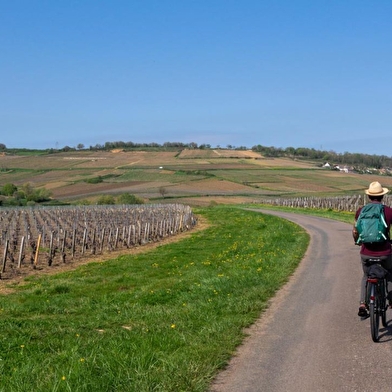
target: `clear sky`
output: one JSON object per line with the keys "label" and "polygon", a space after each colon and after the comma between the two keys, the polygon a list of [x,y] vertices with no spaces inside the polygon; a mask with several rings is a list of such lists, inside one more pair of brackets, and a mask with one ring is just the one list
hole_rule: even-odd
{"label": "clear sky", "polygon": [[45,148],[76,147],[80,142],[86,147],[111,141],[142,143],[192,142],[214,146],[247,146],[301,147],[392,156],[392,0],[384,0],[94,0],[0,0],[0,142],[8,147]]}

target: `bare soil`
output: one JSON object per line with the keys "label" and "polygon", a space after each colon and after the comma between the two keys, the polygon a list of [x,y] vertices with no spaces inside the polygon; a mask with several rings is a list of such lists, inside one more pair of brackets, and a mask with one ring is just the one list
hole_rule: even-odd
{"label": "bare soil", "polygon": [[[230,174],[222,176],[222,171],[234,172],[270,168],[315,168],[312,163],[287,159],[278,159],[266,158],[256,152],[219,149],[195,150],[183,150],[180,154],[176,151],[123,151],[118,149],[111,151],[73,151],[46,155],[24,156],[0,155],[0,166],[4,169],[0,173],[0,184],[11,182],[18,186],[29,183],[35,188],[44,187],[51,192],[53,198],[65,201],[80,199],[94,200],[100,194],[116,194],[128,192],[148,201],[160,197],[160,187],[166,187],[168,192],[166,196],[183,197],[199,195],[202,197],[224,195],[231,197],[243,195],[268,195],[270,191],[261,180],[257,188],[246,184],[247,180],[236,174],[234,179]],[[149,179],[144,182],[144,178],[136,178],[132,181],[106,181],[96,184],[87,183],[86,180],[99,176],[115,175],[122,176],[134,168],[138,170],[138,175],[144,171]],[[219,171],[218,177],[202,180],[188,174],[181,177],[175,174],[182,170],[188,172]],[[283,191],[291,187],[287,184]]]}

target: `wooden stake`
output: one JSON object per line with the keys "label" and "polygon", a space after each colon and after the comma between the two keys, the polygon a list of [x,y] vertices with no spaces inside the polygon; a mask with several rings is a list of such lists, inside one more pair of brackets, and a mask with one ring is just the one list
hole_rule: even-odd
{"label": "wooden stake", "polygon": [[17,268],[20,268],[21,266],[23,255],[25,239],[24,235],[21,240],[21,242],[19,254],[18,263]]}
{"label": "wooden stake", "polygon": [[38,237],[36,251],[34,261],[34,267],[32,268],[36,269],[38,262],[39,251],[41,240],[41,235],[40,233]]}
{"label": "wooden stake", "polygon": [[7,257],[9,244],[9,240],[7,239],[5,243],[4,253],[3,258],[2,266],[0,274],[0,278],[1,278],[1,274],[5,272],[6,261]]}

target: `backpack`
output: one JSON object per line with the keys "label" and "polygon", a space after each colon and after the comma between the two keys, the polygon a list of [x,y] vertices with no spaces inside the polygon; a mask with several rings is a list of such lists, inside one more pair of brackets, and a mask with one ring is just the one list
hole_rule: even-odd
{"label": "backpack", "polygon": [[358,232],[359,236],[356,244],[378,243],[386,241],[389,237],[388,226],[385,220],[384,211],[384,206],[380,203],[369,203],[362,208],[360,214],[356,223],[356,228]]}

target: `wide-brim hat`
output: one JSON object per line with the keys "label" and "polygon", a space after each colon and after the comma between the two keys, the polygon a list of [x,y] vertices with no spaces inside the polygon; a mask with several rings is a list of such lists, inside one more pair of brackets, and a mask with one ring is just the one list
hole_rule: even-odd
{"label": "wide-brim hat", "polygon": [[367,188],[365,191],[365,193],[370,196],[381,196],[386,194],[390,191],[388,190],[390,189],[382,187],[380,183],[377,181],[370,183],[368,190]]}

